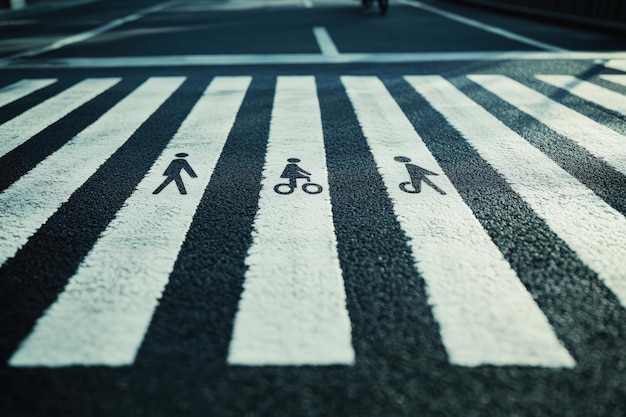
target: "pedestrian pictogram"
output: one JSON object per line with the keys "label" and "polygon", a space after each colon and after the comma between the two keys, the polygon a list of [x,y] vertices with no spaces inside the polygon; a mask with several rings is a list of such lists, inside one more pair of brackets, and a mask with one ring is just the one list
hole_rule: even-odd
{"label": "pedestrian pictogram", "polygon": [[401,190],[407,193],[416,194],[421,192],[421,182],[425,183],[442,195],[446,195],[446,193],[432,182],[427,176],[430,175],[439,175],[430,171],[410,163],[411,159],[404,156],[398,156],[393,159],[398,162],[404,163],[410,176],[411,181],[401,182],[399,186]]}
{"label": "pedestrian pictogram", "polygon": [[192,178],[197,178],[197,175],[189,164],[185,159],[189,155],[186,153],[179,153],[175,155],[178,159],[174,159],[169,165],[164,172],[163,175],[167,177],[164,181],[152,194],[158,194],[168,185],[174,180],[180,193],[181,194],[187,194],[181,175],[183,170]]}
{"label": "pedestrian pictogram", "polygon": [[310,177],[312,174],[304,170],[296,164],[302,161],[297,158],[291,158],[287,159],[288,163],[281,174],[281,178],[289,179],[289,183],[280,183],[274,186],[274,190],[276,193],[284,195],[291,194],[297,187],[297,179],[304,179],[308,182],[302,185],[302,189],[305,193],[312,194],[319,194],[323,189],[321,185],[314,183],[312,183]]}

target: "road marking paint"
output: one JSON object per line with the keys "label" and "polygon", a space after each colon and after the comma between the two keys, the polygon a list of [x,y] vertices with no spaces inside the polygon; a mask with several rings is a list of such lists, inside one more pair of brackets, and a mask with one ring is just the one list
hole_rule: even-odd
{"label": "road marking paint", "polygon": [[[33,331],[10,361],[11,366],[128,365],[133,363],[183,243],[193,218],[231,129],[250,82],[250,77],[219,77],[214,79],[158,159],[93,247],[58,299],[39,320]],[[152,193],[163,180],[162,174],[172,159],[186,154],[198,177],[185,182],[187,194],[181,195],[175,186],[166,187],[158,196]]]}
{"label": "road marking paint", "polygon": [[292,65],[315,64],[380,63],[450,62],[465,61],[539,60],[583,60],[606,59],[613,57],[619,57],[626,58],[626,52],[597,52],[491,51],[489,52],[436,52],[414,53],[342,53],[337,56],[317,54],[222,54],[200,55],[150,56],[116,57],[64,58],[26,60],[14,59],[0,59],[0,69],[33,68],[39,69],[60,68],[126,68],[163,66],[168,67],[251,65],[266,65],[287,64]]}
{"label": "road marking paint", "polygon": [[11,9],[16,10],[22,9],[26,7],[26,0],[10,0],[10,3]]}
{"label": "road marking paint", "polygon": [[626,239],[626,218],[541,152],[484,109],[464,95],[446,80],[438,76],[406,77],[413,86],[467,140],[488,163],[505,178],[510,186],[582,260],[588,266],[595,271],[604,283],[617,297],[622,305],[626,307],[626,246],[622,244]]}
{"label": "road marking paint", "polygon": [[156,77],[150,79],[58,150],[43,161],[0,194],[0,262],[0,266],[13,256],[28,240],[57,210],[98,169],[183,82],[183,77]]}
{"label": "road marking paint", "polygon": [[616,74],[603,74],[598,76],[603,79],[619,85],[626,86],[626,75]]}
{"label": "road marking paint", "polygon": [[605,67],[622,71],[626,71],[626,59],[621,58],[623,59],[614,59],[610,60],[604,64],[606,66]]}
{"label": "road marking paint", "polygon": [[140,19],[148,14],[158,12],[175,4],[179,1],[169,1],[171,2],[162,3],[140,11],[122,18],[117,19],[97,28],[90,30],[65,38],[59,40],[51,44],[44,47],[29,50],[13,55],[8,59],[31,57],[59,49],[72,44],[81,42],[95,37],[127,23]]}
{"label": "road marking paint", "polygon": [[314,27],[313,32],[319,47],[321,51],[324,56],[335,56],[339,55],[339,52],[330,36],[325,27]]}
{"label": "road marking paint", "polygon": [[[442,339],[452,364],[464,366],[495,365],[516,365],[572,368],[576,363],[559,341],[547,320],[506,260],[456,190],[411,124],[379,79],[372,77],[341,77],[394,206],[394,211],[408,238],[417,269],[426,282],[429,301],[440,327]],[[405,165],[409,162],[438,175],[431,177],[437,188],[424,184],[419,193],[411,193],[412,188],[399,186],[409,179]]]}
{"label": "road marking paint", "polygon": [[0,158],[22,144],[38,133],[76,109],[110,88],[119,82],[120,78],[104,78],[100,79],[87,79],[34,107],[0,126]]}
{"label": "road marking paint", "polygon": [[302,5],[306,8],[313,8],[314,6],[314,4],[312,0],[302,0]]}
{"label": "road marking paint", "polygon": [[560,52],[567,51],[566,49],[542,42],[523,36],[511,32],[500,28],[458,15],[420,2],[415,0],[397,0],[401,3],[413,7],[423,9],[430,12],[458,22],[467,25],[522,43],[553,52]]}
{"label": "road marking paint", "polygon": [[[247,271],[228,356],[228,363],[234,365],[353,365],[354,353],[351,342],[351,324],[348,316],[342,273],[339,265],[328,184],[321,116],[314,77],[282,77],[278,77],[258,211],[255,219],[253,241],[246,259]],[[288,195],[281,195],[277,191],[286,191],[287,183],[276,191],[277,184],[289,182],[281,176],[288,163],[289,158],[310,174],[310,180],[322,186],[322,191],[309,194],[298,188]],[[302,178],[297,186],[302,187],[305,182]]]}
{"label": "road marking paint", "polygon": [[586,81],[581,80],[574,76],[564,75],[535,75],[537,79],[567,91],[570,93],[596,104],[626,116],[626,96]]}
{"label": "road marking paint", "polygon": [[517,108],[533,117],[554,131],[572,140],[595,156],[601,159],[622,173],[626,174],[626,137],[599,123],[555,101],[524,85],[505,76],[497,75],[469,75],[468,78]]}
{"label": "road marking paint", "polygon": [[21,98],[56,82],[58,79],[25,79],[5,87],[0,90],[0,108]]}

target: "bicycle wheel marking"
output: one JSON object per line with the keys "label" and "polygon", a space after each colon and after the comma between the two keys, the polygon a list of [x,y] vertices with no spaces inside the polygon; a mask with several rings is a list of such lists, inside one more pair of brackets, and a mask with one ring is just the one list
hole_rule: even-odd
{"label": "bicycle wheel marking", "polygon": [[[442,174],[435,178],[438,185],[426,183],[426,175],[443,172],[437,162],[380,80],[374,77],[341,77],[394,206],[394,211],[409,241],[416,267],[427,284],[429,303],[440,326],[442,339],[452,363],[463,366],[498,365],[516,365],[558,367],[571,367],[576,365],[568,352],[560,343],[546,318],[447,177]],[[397,186],[407,177],[407,166],[411,160],[423,172],[413,173],[413,188]],[[425,183],[418,194],[414,188],[418,178]]]}
{"label": "bicycle wheel marking", "polygon": [[246,259],[247,271],[229,351],[228,363],[234,365],[350,365],[354,363],[354,353],[351,341],[351,325],[348,317],[341,269],[339,265],[327,178],[322,126],[315,81],[313,77],[278,77],[258,211],[254,225],[254,238]]}

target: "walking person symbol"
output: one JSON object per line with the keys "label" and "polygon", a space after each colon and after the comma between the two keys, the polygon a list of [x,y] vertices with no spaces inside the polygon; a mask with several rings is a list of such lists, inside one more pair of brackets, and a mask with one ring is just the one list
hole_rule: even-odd
{"label": "walking person symbol", "polygon": [[322,190],[322,186],[318,184],[310,182],[310,177],[312,174],[304,170],[297,165],[301,160],[297,158],[291,158],[287,159],[288,163],[281,174],[281,178],[289,179],[289,183],[280,183],[274,186],[274,191],[279,194],[285,195],[290,194],[297,188],[297,179],[306,179],[307,183],[302,186],[302,190],[306,193],[311,194],[319,194]]}
{"label": "walking person symbol", "polygon": [[[410,158],[403,156],[398,156],[393,159],[398,162],[404,163],[410,176],[411,181],[403,182],[399,185],[401,190],[407,193],[416,194],[421,192],[421,182],[423,182],[431,187],[442,195],[446,195],[446,193],[432,182],[426,175],[439,175],[430,171],[413,164],[410,164],[411,160]],[[412,190],[409,188],[409,183],[412,188]]]}
{"label": "walking person symbol", "polygon": [[163,182],[152,194],[158,194],[168,185],[174,180],[180,193],[181,194],[187,194],[181,175],[183,170],[192,178],[197,178],[196,174],[189,164],[185,159],[189,155],[186,153],[177,153],[175,156],[180,159],[174,159],[169,165],[164,172],[163,175],[167,177]]}

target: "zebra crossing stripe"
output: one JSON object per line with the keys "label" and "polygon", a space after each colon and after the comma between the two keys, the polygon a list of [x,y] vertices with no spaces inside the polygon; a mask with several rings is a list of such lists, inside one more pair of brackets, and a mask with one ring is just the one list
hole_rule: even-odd
{"label": "zebra crossing stripe", "polygon": [[[495,365],[515,365],[557,367],[572,367],[576,364],[565,348],[561,345],[548,321],[502,255],[463,200],[381,81],[374,77],[341,77],[393,204],[395,213],[408,238],[417,269],[426,282],[429,301],[440,327],[442,339],[452,364],[464,366]],[[409,193],[414,189],[399,185],[410,179],[405,165],[408,161],[438,176],[431,177],[437,188],[424,184],[419,193]]]}
{"label": "zebra crossing stripe", "polygon": [[[217,77],[209,86],[158,159],[93,247],[58,299],[40,319],[35,328],[10,361],[12,366],[129,365],[133,363],[168,279],[193,218],[233,124],[250,82],[250,77]],[[173,183],[155,196],[154,191],[163,180],[163,173],[176,155],[184,152],[197,177],[184,182],[187,194],[182,195]]]}
{"label": "zebra crossing stripe", "polygon": [[56,82],[58,79],[25,79],[5,87],[0,90],[0,108],[8,104]]}
{"label": "zebra crossing stripe", "polygon": [[[43,161],[0,194],[0,245],[0,266],[13,256],[64,202],[68,200],[75,190],[81,186],[140,126],[183,82],[183,77],[151,78],[58,150]],[[38,120],[33,120],[34,125]]]}
{"label": "zebra crossing stripe", "polygon": [[[342,272],[339,265],[328,185],[321,116],[314,77],[278,77],[258,211],[254,224],[253,242],[246,258],[247,271],[228,355],[228,363],[232,365],[353,365],[354,353],[351,342],[351,326],[347,311]],[[319,186],[307,185],[305,179],[295,179],[297,187],[289,194],[289,180],[281,177],[288,163],[294,163],[310,174],[310,180]]]}
{"label": "zebra crossing stripe", "polygon": [[564,75],[535,75],[537,79],[567,91],[570,93],[603,107],[626,116],[626,96],[586,81],[581,80],[574,76]]}
{"label": "zebra crossing stripe", "polygon": [[102,93],[119,82],[120,78],[102,78],[100,79],[87,79],[34,107],[0,126],[0,157],[27,141],[33,136],[79,107]]}
{"label": "zebra crossing stripe", "polygon": [[626,75],[620,74],[602,74],[598,76],[603,79],[619,85],[626,86]]}
{"label": "zebra crossing stripe", "polygon": [[[463,94],[447,81],[439,76],[405,77],[412,85],[477,151],[498,172],[505,177],[508,183],[560,238],[564,240],[586,265],[596,272],[605,285],[616,295],[622,305],[626,307],[626,246],[620,243],[626,241],[626,218],[546,156],[488,112]],[[484,84],[489,82],[485,79],[480,79]]]}
{"label": "zebra crossing stripe", "polygon": [[469,75],[468,78],[522,111],[528,114],[556,132],[572,140],[595,156],[605,161],[620,172],[626,175],[626,137],[595,121],[565,106],[554,101],[524,85],[505,76],[499,75]]}

